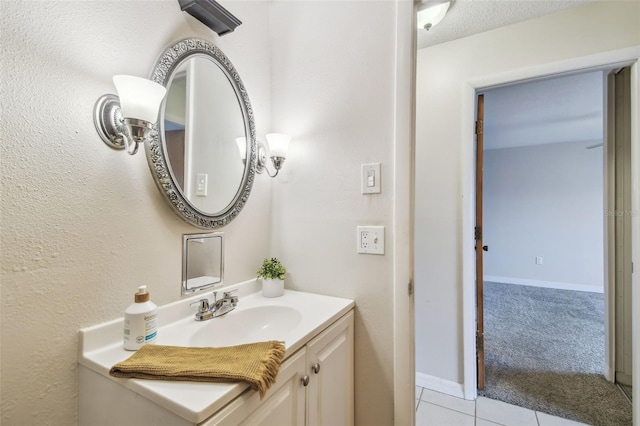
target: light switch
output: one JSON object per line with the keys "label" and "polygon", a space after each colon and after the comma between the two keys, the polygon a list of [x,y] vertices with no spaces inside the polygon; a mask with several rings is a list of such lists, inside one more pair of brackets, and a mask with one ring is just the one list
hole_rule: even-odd
{"label": "light switch", "polygon": [[364,164],[361,166],[362,180],[362,193],[365,194],[381,193],[381,174],[381,163],[373,163],[371,164]]}
{"label": "light switch", "polygon": [[367,187],[375,187],[375,172],[372,170],[368,170],[367,173]]}
{"label": "light switch", "polygon": [[196,183],[196,195],[199,196],[207,196],[208,176],[208,174],[197,174]]}

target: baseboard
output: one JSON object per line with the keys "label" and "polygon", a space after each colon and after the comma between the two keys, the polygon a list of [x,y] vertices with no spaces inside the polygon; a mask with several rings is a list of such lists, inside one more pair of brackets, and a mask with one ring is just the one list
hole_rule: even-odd
{"label": "baseboard", "polygon": [[464,398],[464,394],[463,385],[455,382],[450,381],[433,376],[418,372],[416,372],[416,380],[415,378],[416,385],[431,390],[460,398]]}
{"label": "baseboard", "polygon": [[608,365],[605,365],[604,371],[604,375],[606,380],[612,383],[615,383],[615,369],[612,367]]}
{"label": "baseboard", "polygon": [[604,287],[594,286],[582,284],[577,284],[536,280],[517,278],[485,275],[482,280],[486,281],[509,284],[530,286],[547,288],[579,291],[599,293],[604,293]]}

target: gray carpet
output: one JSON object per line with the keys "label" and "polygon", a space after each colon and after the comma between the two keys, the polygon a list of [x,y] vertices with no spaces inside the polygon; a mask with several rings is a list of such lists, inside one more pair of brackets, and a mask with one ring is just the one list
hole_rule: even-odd
{"label": "gray carpet", "polygon": [[593,425],[620,426],[632,424],[632,410],[631,405],[615,384],[607,382],[602,374],[604,366],[604,307],[602,294],[486,282],[484,286],[486,387],[480,395],[557,416]]}

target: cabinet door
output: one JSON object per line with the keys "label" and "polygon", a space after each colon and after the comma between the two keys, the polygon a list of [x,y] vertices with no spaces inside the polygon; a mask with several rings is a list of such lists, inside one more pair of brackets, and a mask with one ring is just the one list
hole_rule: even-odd
{"label": "cabinet door", "polygon": [[250,425],[273,426],[294,426],[303,425],[305,420],[305,388],[301,381],[305,373],[306,351],[303,347],[285,362],[281,366],[276,382],[261,401],[258,392],[249,390],[235,399],[224,408],[200,426],[221,426]]}
{"label": "cabinet door", "polygon": [[307,388],[307,426],[339,426],[354,425],[354,366],[353,311],[351,311],[310,342],[307,346],[307,374],[311,377]]}

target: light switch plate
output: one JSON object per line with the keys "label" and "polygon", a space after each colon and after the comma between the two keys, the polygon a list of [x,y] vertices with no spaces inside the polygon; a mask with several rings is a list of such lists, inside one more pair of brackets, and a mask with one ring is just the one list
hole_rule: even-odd
{"label": "light switch plate", "polygon": [[208,174],[203,173],[201,174],[197,174],[196,181],[196,196],[207,196],[208,188]]}
{"label": "light switch plate", "polygon": [[368,254],[377,254],[384,255],[384,226],[357,226],[357,253]]}
{"label": "light switch plate", "polygon": [[381,163],[374,163],[370,164],[363,164],[361,167],[361,180],[362,194],[366,194],[381,193]]}

